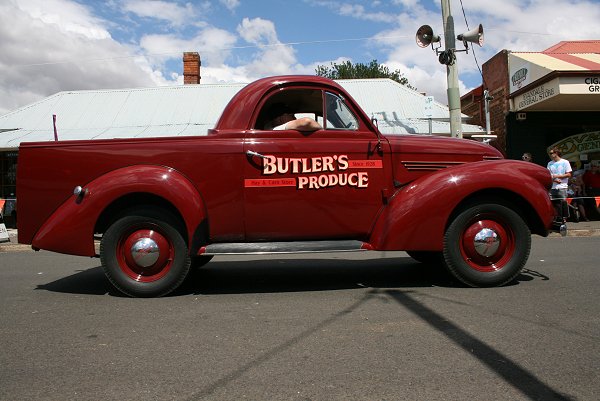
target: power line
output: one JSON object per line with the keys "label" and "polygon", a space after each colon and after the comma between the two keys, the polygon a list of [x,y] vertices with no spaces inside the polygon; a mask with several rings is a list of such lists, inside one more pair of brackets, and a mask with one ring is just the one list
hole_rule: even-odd
{"label": "power line", "polygon": [[[352,42],[387,39],[413,38],[413,35],[393,35],[389,36],[376,36],[357,38],[331,39],[327,40],[302,41],[257,45],[235,46],[211,49],[198,49],[203,53],[212,53],[222,51],[237,50],[254,49],[285,46],[290,46],[333,43]],[[30,67],[82,63],[96,62],[116,60],[131,59],[138,57],[157,57],[175,55],[181,54],[184,50],[175,52],[153,53],[144,53],[132,55],[116,56],[97,58],[66,60],[49,62],[22,64],[14,65],[14,67]],[[531,35],[552,36],[556,34],[545,33],[503,30],[501,31],[511,33]],[[467,22],[465,13],[463,7],[463,14],[465,18],[465,22]],[[476,57],[473,51],[476,63],[477,63]],[[462,0],[460,1],[462,8]],[[489,31],[494,29],[486,29]]]}
{"label": "power line", "polygon": [[[483,75],[482,71],[480,67],[475,53],[475,49],[474,46],[471,46],[472,53],[477,67],[480,73],[484,87],[487,88],[487,84]],[[460,0],[460,3],[462,11],[464,17],[467,30],[470,30],[465,11],[462,0]]]}
{"label": "power line", "polygon": [[[197,51],[204,53],[210,53],[222,51],[238,50],[251,49],[255,48],[257,49],[273,47],[291,46],[317,44],[337,43],[346,42],[366,41],[370,40],[389,39],[407,38],[413,36],[401,35],[394,35],[390,36],[377,36],[358,38],[332,39],[328,40],[300,41],[294,42],[278,43],[259,45],[234,46],[210,49],[200,49]],[[138,57],[156,57],[182,54],[183,50],[175,52],[152,53],[118,56],[114,56],[102,58],[97,58],[69,60],[39,63],[15,65],[15,67],[25,67],[44,66],[77,63],[95,62],[116,60],[131,59]]]}

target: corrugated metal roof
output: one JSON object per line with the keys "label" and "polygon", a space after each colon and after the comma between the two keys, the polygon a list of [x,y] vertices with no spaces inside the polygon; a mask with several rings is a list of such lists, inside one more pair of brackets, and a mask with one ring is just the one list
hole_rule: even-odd
{"label": "corrugated metal roof", "polygon": [[[335,81],[346,89],[361,106],[370,112],[394,112],[402,118],[422,118],[424,114],[425,100],[425,96],[418,92],[389,79],[353,79]],[[435,101],[432,110],[433,118],[448,118],[448,107]]]}
{"label": "corrugated metal roof", "polygon": [[600,53],[600,40],[585,40],[581,41],[562,41],[543,51],[543,53]]}
{"label": "corrugated metal roof", "polygon": [[[425,103],[425,95],[389,79],[353,79],[351,80],[338,80],[337,82],[348,91],[367,113],[371,117],[376,117],[380,131],[385,134],[429,134],[429,121],[424,117]],[[431,110],[432,118],[432,133],[439,135],[449,135],[450,129],[449,122],[439,120],[447,120],[449,115],[448,107],[435,101]],[[465,134],[475,133],[479,134],[483,133],[483,129],[477,125],[463,124],[462,127]]]}
{"label": "corrugated metal roof", "polygon": [[[214,126],[226,104],[245,84],[203,84],[135,89],[68,91],[59,93],[0,117],[0,149],[15,149],[23,141],[54,141],[52,115],[56,114],[59,140],[82,139],[105,139],[112,138],[203,135]],[[342,80],[338,81],[357,101],[368,115],[378,119],[380,129],[383,133],[394,134],[406,133],[425,134],[429,132],[428,121],[423,119],[425,99],[424,95],[388,79]],[[434,103],[432,111],[433,119],[448,119],[448,108],[440,103]],[[450,134],[449,122],[433,121],[433,134]],[[463,132],[468,133],[482,133],[483,129],[478,126],[463,124]]]}
{"label": "corrugated metal roof", "polygon": [[[577,60],[571,60],[571,62],[561,58],[556,54],[532,53],[513,52],[512,54],[541,67],[546,68],[548,72],[557,71],[583,71],[590,70],[579,63],[576,64]],[[573,55],[572,56],[582,61],[586,60],[581,58],[581,54]],[[564,57],[564,54],[559,55]]]}
{"label": "corrugated metal roof", "polygon": [[582,41],[563,41],[541,52],[512,52],[511,54],[531,62],[550,71],[595,71],[600,70],[600,40],[586,40]]}
{"label": "corrugated metal roof", "polygon": [[140,89],[96,90],[61,92],[35,103],[12,112],[0,117],[0,129],[13,130],[0,133],[0,149],[16,148],[22,141],[50,141],[54,139],[53,130],[52,115],[57,114],[57,127],[60,140],[79,139],[100,139],[134,137],[204,135],[208,129],[213,127],[225,105],[246,84],[224,84],[220,85],[192,85],[148,88]]}

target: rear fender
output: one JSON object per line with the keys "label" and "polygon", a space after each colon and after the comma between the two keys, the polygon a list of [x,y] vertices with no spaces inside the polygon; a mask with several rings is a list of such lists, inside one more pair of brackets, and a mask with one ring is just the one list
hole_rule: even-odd
{"label": "rear fender", "polygon": [[373,248],[379,250],[408,250],[441,251],[443,247],[443,240],[446,228],[449,223],[454,211],[460,208],[463,201],[480,193],[485,193],[486,199],[494,199],[494,194],[498,194],[498,204],[513,198],[516,204],[525,202],[530,205],[543,229],[550,227],[554,213],[546,187],[551,184],[549,172],[544,168],[530,163],[507,160],[470,163],[438,171],[414,181],[402,188],[390,199],[388,204],[376,222],[369,241]]}
{"label": "rear fender", "polygon": [[32,248],[43,249],[62,253],[85,256],[95,256],[93,236],[96,223],[102,212],[110,205],[121,197],[134,193],[148,193],[162,198],[173,205],[183,217],[186,227],[188,241],[190,246],[196,230],[206,218],[206,210],[203,200],[194,186],[185,176],[168,167],[148,165],[135,165],[115,170],[99,177],[85,185],[81,196],[73,195],[58,208],[42,226],[32,241]]}

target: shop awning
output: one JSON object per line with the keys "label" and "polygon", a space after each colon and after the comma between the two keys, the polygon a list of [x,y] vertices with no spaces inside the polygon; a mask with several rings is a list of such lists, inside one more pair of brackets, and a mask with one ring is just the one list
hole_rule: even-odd
{"label": "shop awning", "polygon": [[592,51],[597,50],[595,45],[590,53],[564,53],[552,48],[540,53],[509,53],[509,83],[511,111],[600,111],[600,53]]}

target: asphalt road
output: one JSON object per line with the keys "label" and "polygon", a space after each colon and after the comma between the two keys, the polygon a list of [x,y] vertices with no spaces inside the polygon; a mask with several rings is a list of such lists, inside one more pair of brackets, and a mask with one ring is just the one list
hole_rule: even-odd
{"label": "asphalt road", "polygon": [[40,252],[0,252],[0,400],[489,400],[600,400],[600,255],[598,238],[535,238],[527,270],[511,286],[489,289],[467,289],[447,276],[413,261],[404,253],[321,254],[301,257],[220,257],[193,275],[174,295],[160,299],[130,299],[115,293],[103,275],[98,260]]}

